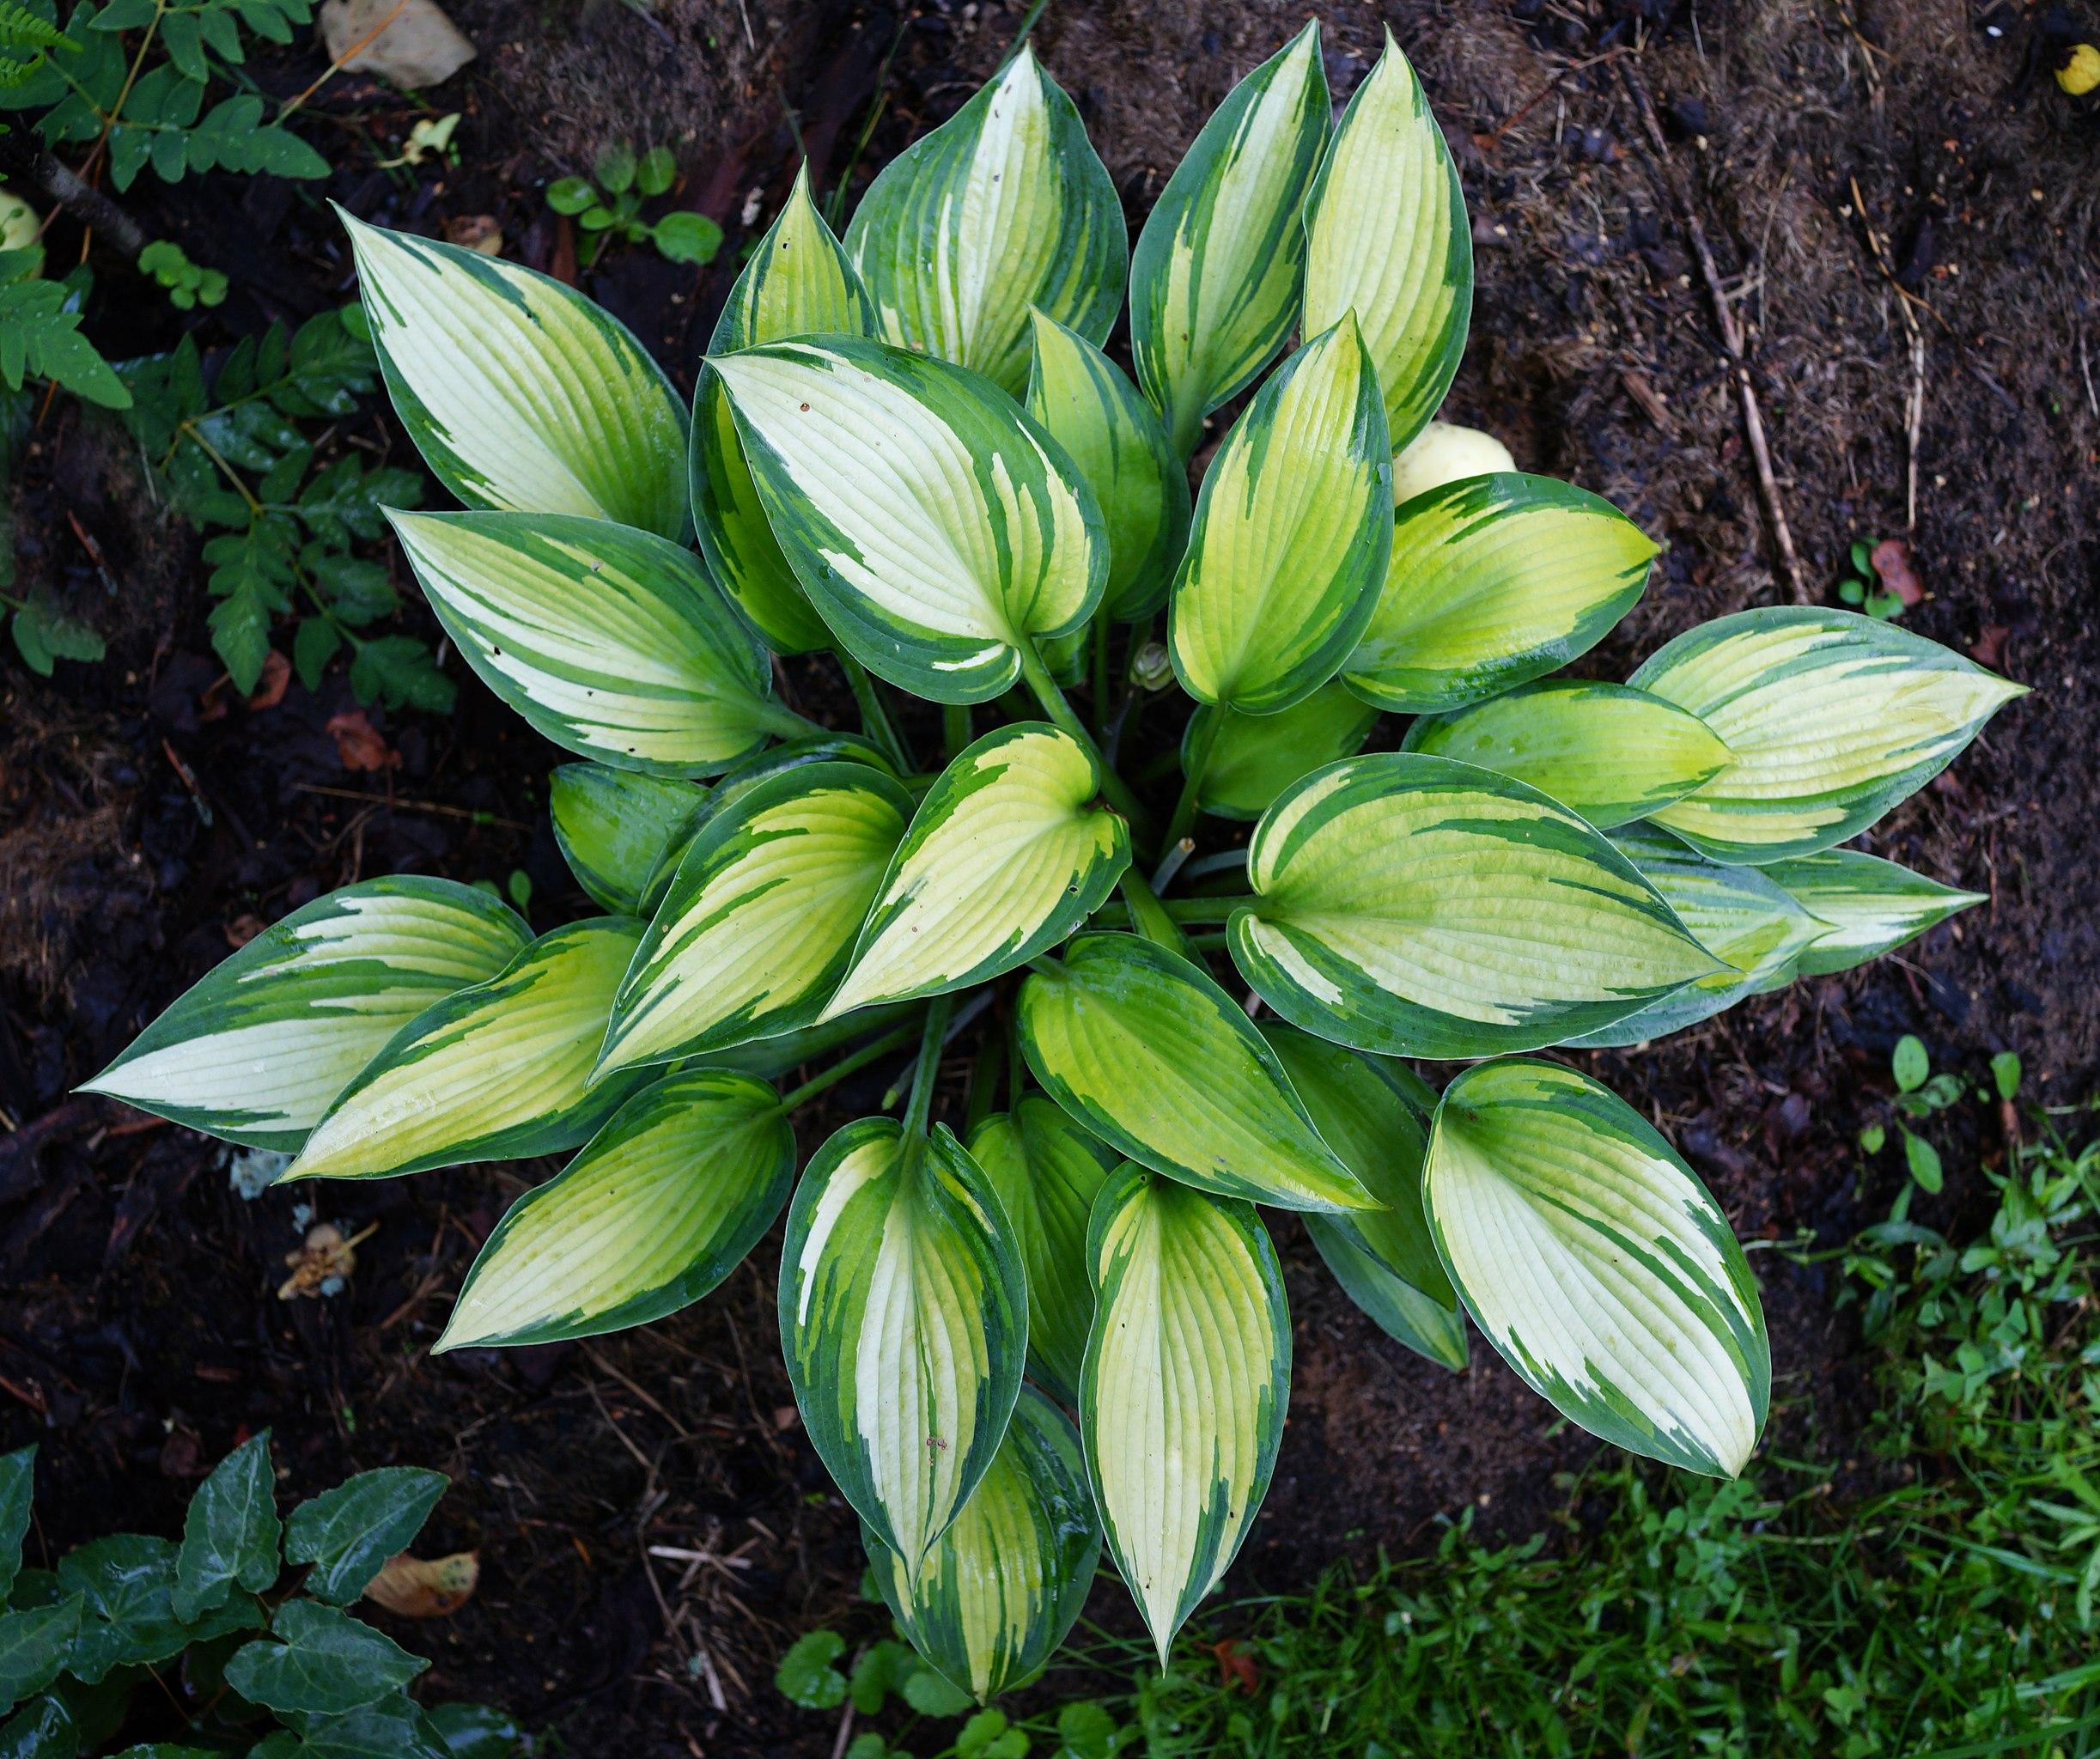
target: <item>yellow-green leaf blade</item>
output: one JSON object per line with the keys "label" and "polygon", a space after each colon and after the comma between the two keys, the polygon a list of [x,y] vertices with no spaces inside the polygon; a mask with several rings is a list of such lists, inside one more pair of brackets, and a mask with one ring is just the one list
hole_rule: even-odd
{"label": "yellow-green leaf blade", "polygon": [[613,769],[600,764],[580,763],[559,766],[550,775],[550,812],[557,843],[579,885],[602,909],[622,915],[642,915],[649,883],[668,847],[705,802],[707,791],[691,783]]}
{"label": "yellow-green leaf blade", "polygon": [[1801,976],[1823,975],[1847,970],[1897,947],[1958,912],[1989,900],[1988,895],[1953,889],[1895,863],[1855,849],[1839,849],[1768,864],[1761,870],[1823,925],[1823,932],[1793,960],[1793,971]]}
{"label": "yellow-green leaf blade", "polygon": [[[1201,711],[1220,716],[1198,794],[1202,809],[1220,817],[1257,819],[1281,793],[1312,770],[1356,754],[1368,738],[1379,712],[1339,684],[1328,684],[1293,706],[1272,715],[1253,715],[1230,709]],[[1183,765],[1185,772],[1193,758],[1192,739],[1201,716],[1191,716],[1183,743]]]}

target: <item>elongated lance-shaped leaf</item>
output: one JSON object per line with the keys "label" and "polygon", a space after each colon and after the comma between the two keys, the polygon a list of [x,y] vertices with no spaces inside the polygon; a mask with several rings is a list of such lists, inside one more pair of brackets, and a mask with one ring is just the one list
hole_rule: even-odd
{"label": "elongated lance-shaped leaf", "polygon": [[1110,618],[1133,622],[1151,617],[1163,603],[1189,533],[1191,508],[1186,468],[1170,444],[1156,414],[1121,370],[1092,341],[1039,312],[1032,313],[1033,351],[1025,402],[1029,412],[1062,447],[1101,505],[1109,561],[1102,609]]}
{"label": "elongated lance-shaped leaf", "polygon": [[1330,679],[1355,647],[1379,602],[1391,543],[1391,458],[1377,380],[1351,314],[1300,350],[1268,380],[1228,435],[1202,484],[1187,551],[1171,589],[1170,648],[1177,675],[1197,700],[1263,715],[1289,708]]}
{"label": "elongated lance-shaped leaf", "polygon": [[1202,811],[1239,820],[1257,819],[1284,789],[1313,770],[1355,754],[1367,740],[1379,712],[1339,684],[1329,684],[1292,707],[1272,715],[1252,715],[1233,709],[1203,709],[1190,717],[1181,746],[1184,770],[1194,760],[1193,739],[1202,715],[1218,717],[1198,794]]}
{"label": "elongated lance-shaped leaf", "polygon": [[1896,948],[1960,911],[1987,901],[1988,894],[1957,891],[1892,862],[1853,849],[1840,849],[1766,865],[1762,870],[1825,928],[1793,961],[1792,974],[1814,977],[1847,970]]}
{"label": "elongated lance-shaped leaf", "polygon": [[947,1532],[933,1545],[914,1584],[895,1552],[864,1526],[863,1540],[877,1587],[915,1647],[940,1673],[983,1703],[1033,1677],[1055,1652],[1083,1610],[1096,1573],[1101,1543],[1079,1436],[1069,1420],[1039,1391],[1024,1385],[992,1464]]}
{"label": "elongated lance-shaped leaf", "polygon": [[1476,1324],[1521,1376],[1573,1422],[1616,1445],[1696,1472],[1732,1477],[1744,1468],[1767,1415],[1770,1376],[1769,1352],[1756,1282],[1723,1214],[1687,1166],[1640,1115],[1599,1085],[1571,1069],[1537,1060],[1514,1058],[1465,1070],[1446,1090],[1435,1118],[1425,1186],[1430,1222],[1452,1278]]}
{"label": "elongated lance-shaped leaf", "polygon": [[550,811],[556,842],[579,885],[601,908],[618,914],[641,915],[650,880],[670,843],[707,800],[706,790],[687,782],[616,770],[603,764],[579,762],[557,767],[550,776]]}
{"label": "elongated lance-shaped leaf", "polygon": [[[721,380],[711,370],[703,369],[696,393],[690,460],[694,521],[701,548],[713,575],[770,646],[785,654],[827,647],[831,638],[780,550],[757,495]],[[840,334],[868,337],[878,333],[874,309],[853,265],[812,200],[806,162],[786,203],[740,276],[712,337],[709,351],[718,354],[802,335]]]}
{"label": "elongated lance-shaped leaf", "polygon": [[1588,1049],[1645,1043],[1717,1014],[1751,995],[1775,985],[1828,928],[1757,867],[1718,864],[1689,850],[1675,839],[1643,827],[1616,832],[1613,840],[1664,897],[1692,934],[1724,967],[1632,1015],[1567,1041]]}
{"label": "elongated lance-shaped leaf", "polygon": [[1257,993],[1287,1019],[1321,1037],[1383,1054],[1464,1058],[1537,1046],[1607,1025],[1717,969],[1655,889],[1599,831],[1536,789],[1474,766],[1417,753],[1364,755],[1313,772],[1279,799],[1255,829],[1247,867],[1257,902],[1233,913],[1227,928],[1232,958]]}
{"label": "elongated lance-shaped leaf", "polygon": [[281,1178],[384,1177],[475,1160],[521,1158],[571,1149],[588,1139],[635,1087],[631,1079],[587,1085],[617,986],[641,937],[642,924],[630,919],[603,916],[575,923],[533,940],[499,976],[437,1001],[403,1027],[331,1109]]}
{"label": "elongated lance-shaped leaf", "polygon": [[2026,691],[1939,644],[1881,620],[1838,610],[1777,606],[1746,612],[1702,624],[1667,644],[1640,666],[1629,681],[1701,716],[1732,748],[1732,764],[1695,794],[1652,815],[1655,822],[1716,860],[1760,864],[1820,852],[1856,835],[1945,768],[1999,709]]}
{"label": "elongated lance-shaped leaf", "polygon": [[773,737],[807,733],[808,724],[770,699],[771,673],[764,654],[689,551],[660,537],[602,520],[521,513],[391,514],[388,517],[432,607],[478,677],[544,736],[566,749],[624,770],[672,777],[710,773],[727,767]]}
{"label": "elongated lance-shaped leaf", "polygon": [[1415,498],[1397,509],[1394,540],[1382,593],[1365,635],[1342,672],[1349,688],[1384,709],[1408,713],[1440,713],[1479,702],[1555,670],[1593,647],[1640,598],[1657,546],[1610,503],[1576,487],[1549,478],[1510,473],[1456,480]]}
{"label": "elongated lance-shaped leaf", "polygon": [[280,1547],[282,1528],[274,1499],[275,1480],[267,1429],[236,1447],[216,1466],[196,1491],[186,1512],[170,1604],[175,1618],[185,1622],[195,1622],[205,1612],[226,1604],[237,1586],[258,1594],[273,1587],[282,1570]]}
{"label": "elongated lance-shaped leaf", "polygon": [[790,1204],[779,1285],[779,1316],[789,1379],[812,1443],[847,1500],[915,1583],[926,1557],[989,1470],[1019,1393],[1028,1332],[1026,1277],[1017,1242],[983,1174],[945,1127],[935,1126],[930,1139],[906,1138],[896,1120],[872,1117],[845,1125],[813,1157]]}
{"label": "elongated lance-shaped leaf", "polygon": [[796,767],[763,780],[707,819],[687,849],[618,993],[600,1061],[606,1069],[663,1062],[776,1034],[813,1022],[847,970],[851,952],[912,813],[910,796],[890,777],[866,765],[831,762]]}
{"label": "elongated lance-shaped leaf", "polygon": [[1184,458],[1194,449],[1203,417],[1245,388],[1281,348],[1297,319],[1305,255],[1303,204],[1329,134],[1330,107],[1316,19],[1234,88],[1198,135],[1161,192],[1141,232],[1131,260],[1131,342],[1139,381],[1166,418],[1174,445]]}
{"label": "elongated lance-shaped leaf", "polygon": [[1098,344],[1105,342],[1123,296],[1129,259],[1127,230],[1119,198],[1070,101],[1025,46],[949,120],[890,162],[870,186],[849,226],[845,240],[890,341],[971,368],[1019,399],[1028,378],[1031,306]]}
{"label": "elongated lance-shaped leaf", "polygon": [[1549,680],[1498,696],[1450,715],[1418,718],[1411,726],[1403,747],[1478,765],[1525,782],[1566,805],[1600,829],[1612,830],[1680,799],[1716,776],[1730,759],[1728,747],[1698,717],[1631,686],[1586,681]]}
{"label": "elongated lance-shaped leaf", "polygon": [[551,277],[477,252],[365,224],[338,207],[355,253],[361,295],[387,389],[405,430],[435,476],[469,507],[609,520],[677,540],[686,532],[685,412],[669,380],[626,327],[587,299]]}
{"label": "elongated lance-shaped leaf", "polygon": [[702,1069],[671,1075],[634,1095],[556,1178],[525,1194],[506,1214],[473,1262],[437,1351],[470,1346],[531,1344],[591,1336],[649,1323],[700,1299],[721,1282],[758,1242],[788,1199],[797,1164],[794,1135],[772,1087],[750,1075],[723,1069]]}
{"label": "elongated lance-shaped leaf", "polygon": [[1043,428],[983,379],[948,363],[880,344],[836,338],[821,342],[787,342],[716,358],[764,507],[788,563],[839,641],[872,672],[916,693],[947,703],[977,703],[1003,693],[1020,677],[1021,642],[1076,630],[1099,606],[1108,564],[1099,502]]}
{"label": "elongated lance-shaped leaf", "polygon": [[482,891],[448,880],[405,876],[361,882],[317,898],[258,935],[186,991],[82,1091],[99,1093],[229,1141],[294,1153],[345,1088],[400,1030],[435,1001],[499,974],[530,942],[530,931],[512,910]]}
{"label": "elongated lance-shaped leaf", "polygon": [[820,1017],[825,1019],[863,1007],[941,993],[990,980],[1065,939],[1107,898],[1130,859],[1129,830],[1123,819],[1098,801],[1101,778],[1094,755],[1070,736],[1045,723],[1025,722],[1002,727],[975,741],[949,764],[919,806],[858,939],[852,965]]}
{"label": "elongated lance-shaped leaf", "polygon": [[971,1135],[967,1147],[995,1190],[1017,1237],[1026,1271],[1030,1304],[1029,1366],[1031,1373],[1062,1402],[1076,1403],[1081,1360],[1095,1303],[1084,1247],[1093,1200],[1122,1157],[1075,1123],[1055,1102],[1030,1093],[1008,1113],[989,1117]]}
{"label": "elongated lance-shaped leaf", "polygon": [[1097,1199],[1087,1246],[1099,1306],[1082,1370],[1080,1416],[1088,1470],[1108,1549],[1148,1627],[1163,1665],[1175,1632],[1227,1569],[1250,1528],[1272,1475],[1288,1398],[1291,1343],[1287,1300],[1273,1246],[1251,1203],[1219,1199],[1127,1163]]}
{"label": "elongated lance-shaped leaf", "polygon": [[1307,247],[1302,328],[1317,334],[1354,309],[1383,387],[1392,451],[1404,447],[1435,413],[1457,370],[1469,325],[1474,289],[1470,230],[1456,168],[1415,74],[1388,30],[1381,58],[1353,95],[1335,131],[1305,205]]}
{"label": "elongated lance-shaped leaf", "polygon": [[1458,1301],[1443,1271],[1423,1211],[1421,1181],[1429,1122],[1385,1064],[1282,1022],[1263,1021],[1261,1031],[1305,1105],[1324,1140],[1384,1208],[1356,1210],[1331,1217],[1331,1224],[1391,1273],[1450,1311]]}
{"label": "elongated lance-shaped leaf", "polygon": [[1272,1051],[1238,1005],[1199,967],[1172,952],[1129,934],[1088,934],[1074,939],[1061,963],[1040,963],[1021,989],[1016,1015],[1024,1055],[1039,1082],[1086,1129],[1135,1160],[1198,1188],[1295,1209],[1332,1210],[1375,1207],[1377,1201],[1324,1141]]}
{"label": "elongated lance-shaped leaf", "polygon": [[1307,1215],[1303,1221],[1324,1264],[1351,1302],[1385,1333],[1407,1348],[1454,1373],[1464,1371],[1470,1361],[1464,1312],[1446,1307],[1388,1269],[1332,1216]]}

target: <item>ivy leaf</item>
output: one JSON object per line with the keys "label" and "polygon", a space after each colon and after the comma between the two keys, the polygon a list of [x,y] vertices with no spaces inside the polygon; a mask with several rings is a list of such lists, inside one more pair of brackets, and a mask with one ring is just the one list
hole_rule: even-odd
{"label": "ivy leaf", "polygon": [[83,1596],[75,1593],[54,1604],[26,1609],[0,1616],[0,1707],[9,1707],[47,1687],[65,1666],[82,1620]]}
{"label": "ivy leaf", "polygon": [[187,1622],[224,1603],[234,1584],[258,1593],[271,1586],[278,1577],[281,1525],[276,1509],[269,1433],[266,1429],[228,1454],[200,1486],[187,1511],[183,1537],[178,1555],[173,1604],[177,1617]]}
{"label": "ivy leaf", "polygon": [[274,1640],[258,1640],[238,1649],[225,1665],[225,1683],[240,1695],[278,1713],[336,1715],[356,1710],[400,1689],[428,1668],[429,1662],[405,1651],[378,1630],[330,1606],[295,1598],[281,1607],[273,1623]]}
{"label": "ivy leaf", "polygon": [[387,1561],[412,1542],[451,1481],[443,1473],[418,1468],[389,1467],[360,1474],[295,1509],[286,1528],[284,1553],[290,1562],[314,1564],[304,1591],[334,1605],[346,1604],[361,1594]]}
{"label": "ivy leaf", "polygon": [[33,1483],[33,1464],[37,1451],[33,1444],[0,1458],[0,1602],[10,1595],[21,1565],[23,1541],[30,1522]]}

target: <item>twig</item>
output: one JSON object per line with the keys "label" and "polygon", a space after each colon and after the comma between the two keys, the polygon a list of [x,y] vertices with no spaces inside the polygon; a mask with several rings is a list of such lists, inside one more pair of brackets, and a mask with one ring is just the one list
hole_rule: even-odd
{"label": "twig", "polygon": [[1680,220],[1708,295],[1740,400],[1743,422],[1772,537],[1796,604],[1812,602],[1785,513],[1771,458],[1760,406],[1747,361],[1743,333],[1688,192],[1677,177],[1654,108],[1636,72],[1622,59],[1618,70],[1639,113],[1647,137],[1659,162],[1658,170],[1677,207]]}
{"label": "twig", "polygon": [[1907,405],[1907,530],[1915,529],[1925,370],[1924,335],[1913,307],[1920,307],[1938,320],[1938,313],[1901,285],[1884,241],[1871,220],[1856,177],[1848,179],[1853,201],[1872,257],[1886,283],[1899,296],[1898,307],[1911,343],[1912,386]]}
{"label": "twig", "polygon": [[94,187],[48,152],[37,148],[26,131],[19,130],[5,142],[0,142],[0,170],[33,180],[59,207],[66,210],[128,259],[135,261],[152,238],[117,202]]}
{"label": "twig", "polygon": [[391,27],[407,5],[407,0],[398,0],[379,23],[332,59],[322,73],[308,86],[281,106],[274,120],[280,123],[288,116],[301,108],[327,81]]}
{"label": "twig", "polygon": [[534,828],[529,825],[484,812],[456,807],[443,804],[373,794],[357,790],[305,783],[295,784],[292,791],[354,800],[375,808],[417,812],[464,819],[478,825],[527,833]]}

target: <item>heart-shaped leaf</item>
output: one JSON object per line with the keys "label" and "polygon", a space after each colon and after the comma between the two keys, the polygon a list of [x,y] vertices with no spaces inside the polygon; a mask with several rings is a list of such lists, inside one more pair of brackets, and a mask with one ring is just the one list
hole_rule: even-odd
{"label": "heart-shaped leaf", "polygon": [[242,1646],[225,1663],[225,1684],[242,1697],[283,1714],[331,1715],[354,1710],[399,1689],[430,1666],[429,1662],[407,1652],[376,1629],[329,1605],[295,1598],[279,1609],[273,1622],[274,1640],[256,1640]]}
{"label": "heart-shaped leaf", "polygon": [[1471,765],[1409,752],[1361,756],[1312,773],[1279,799],[1255,829],[1248,873],[1258,898],[1227,924],[1232,958],[1257,992],[1285,1019],[1320,1036],[1383,1054],[1462,1058],[1537,1046],[1607,1025],[1717,969],[1654,888],[1599,831],[1533,788]]}
{"label": "heart-shaped leaf", "polygon": [[1273,1053],[1241,1009],[1205,972],[1184,958],[1132,934],[1087,934],[1073,940],[1062,962],[1040,962],[1020,991],[1017,1016],[1024,1053],[1038,1081],[1085,1128],[1130,1158],[1200,1189],[1298,1209],[1330,1210],[1374,1207],[1377,1202],[1323,1141]]}
{"label": "heart-shaped leaf", "polygon": [[525,1195],[506,1214],[474,1261],[436,1350],[494,1344],[531,1344],[594,1335],[651,1322],[705,1296],[742,1261],[778,1215],[793,1186],[796,1158],[793,1134],[771,1086],[751,1076],[722,1068],[673,1074],[635,1095],[557,1177]]}
{"label": "heart-shaped leaf", "polygon": [[1194,759],[1194,741],[1204,716],[1215,717],[1216,725],[1202,775],[1200,800],[1202,810],[1224,818],[1257,819],[1284,789],[1313,770],[1355,754],[1367,740],[1379,712],[1339,684],[1329,684],[1290,708],[1271,715],[1247,715],[1233,709],[1202,709],[1190,719],[1181,750],[1184,770]]}
{"label": "heart-shaped leaf", "polygon": [[1128,1164],[1098,1197],[1087,1245],[1099,1306],[1083,1365],[1080,1411],[1088,1470],[1108,1548],[1145,1619],[1163,1665],[1174,1634],[1228,1567],[1251,1526],[1272,1473],[1288,1399],[1291,1340],[1286,1298],[1273,1247],[1251,1203],[1218,1198]]}
{"label": "heart-shaped leaf", "polygon": [[1744,1468],[1766,1416],[1770,1357],[1756,1283],[1722,1214],[1683,1160],[1639,1114],[1594,1081],[1560,1065],[1519,1058],[1469,1068],[1448,1086],[1436,1115],[1425,1184],[1429,1220],[1451,1276],[1475,1322],[1518,1373],[1573,1421],[1616,1445],[1696,1472],[1732,1477]]}
{"label": "heart-shaped leaf", "polygon": [[793,1389],[813,1445],[848,1500],[915,1582],[926,1557],[989,1470],[1020,1391],[1027,1336],[1027,1288],[1018,1245],[982,1172],[942,1126],[928,1139],[906,1137],[895,1120],[872,1117],[845,1125],[813,1158],[789,1208],[778,1294],[782,1337]]}
{"label": "heart-shaped leaf", "polygon": [[1948,887],[1893,862],[1851,849],[1835,849],[1821,854],[1767,864],[1762,871],[1824,926],[1823,932],[1794,959],[1791,973],[1806,977],[1849,970],[1902,945],[1955,914],[1989,899],[1987,894],[1966,892]]}
{"label": "heart-shaped leaf", "polygon": [[602,909],[623,915],[643,914],[645,893],[668,846],[706,800],[706,790],[685,782],[624,771],[598,764],[579,763],[558,766],[550,776],[550,810],[556,842],[579,885]]}

